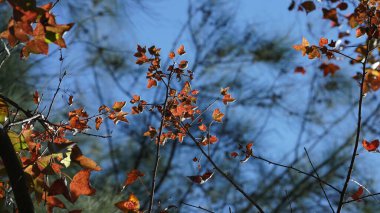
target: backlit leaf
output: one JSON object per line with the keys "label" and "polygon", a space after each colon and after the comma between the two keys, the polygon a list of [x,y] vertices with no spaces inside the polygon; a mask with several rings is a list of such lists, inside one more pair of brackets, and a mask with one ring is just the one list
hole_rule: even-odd
{"label": "backlit leaf", "polygon": [[357,191],[353,194],[352,193],[351,198],[354,200],[356,200],[361,201],[359,200],[358,199],[363,195],[364,191],[364,190],[362,186],[360,186]]}
{"label": "backlit leaf", "polygon": [[38,91],[35,91],[33,95],[33,100],[35,104],[38,104],[40,101],[40,97]]}
{"label": "backlit leaf", "polygon": [[127,174],[127,177],[124,183],[124,186],[127,186],[133,184],[139,177],[143,177],[144,175],[145,174],[136,169],[133,170]]}
{"label": "backlit leaf", "polygon": [[125,213],[130,212],[138,212],[140,208],[140,203],[137,197],[133,194],[131,194],[127,200],[121,201],[117,203],[115,203],[115,206]]}
{"label": "backlit leaf", "polygon": [[375,151],[378,149],[380,143],[379,140],[375,139],[377,140],[374,140],[370,142],[369,142],[365,140],[362,141],[362,144],[365,149],[370,152]]}
{"label": "backlit leaf", "polygon": [[95,194],[96,192],[96,190],[90,186],[90,181],[89,183],[91,171],[87,169],[86,169],[78,172],[73,178],[72,182],[70,183],[71,201],[74,202],[82,195],[90,196]]}
{"label": "backlit leaf", "polygon": [[212,116],[213,120],[217,122],[222,122],[222,117],[223,119],[224,115],[218,108],[213,111]]}
{"label": "backlit leaf", "polygon": [[123,107],[125,106],[126,102],[124,101],[120,102],[115,102],[112,108],[113,108],[114,111],[119,112],[120,112]]}
{"label": "backlit leaf", "polygon": [[182,55],[186,53],[184,47],[184,45],[179,45],[181,46],[177,49],[177,53],[180,55]]}

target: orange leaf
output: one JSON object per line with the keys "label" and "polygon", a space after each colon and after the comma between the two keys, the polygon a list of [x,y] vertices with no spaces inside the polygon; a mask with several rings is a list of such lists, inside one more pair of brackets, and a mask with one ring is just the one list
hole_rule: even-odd
{"label": "orange leaf", "polygon": [[169,54],[169,58],[172,59],[176,58],[175,57],[175,53],[171,51]]}
{"label": "orange leaf", "polygon": [[374,140],[370,142],[368,142],[365,140],[362,141],[362,144],[365,149],[370,152],[375,151],[378,149],[379,145],[379,140],[375,139],[377,140]]}
{"label": "orange leaf", "polygon": [[320,38],[319,42],[319,46],[322,47],[323,47],[323,46],[328,44],[328,39],[323,37],[321,38]]}
{"label": "orange leaf", "polygon": [[133,170],[127,174],[127,178],[124,183],[124,186],[127,186],[133,184],[139,177],[143,177],[144,175],[145,174],[136,169]]}
{"label": "orange leaf", "polygon": [[97,117],[95,120],[96,126],[96,130],[99,130],[101,123],[102,125],[103,119],[102,117]]}
{"label": "orange leaf", "polygon": [[102,170],[100,166],[94,161],[91,159],[84,156],[81,151],[77,145],[76,145],[72,147],[72,151],[70,157],[70,159],[74,162],[79,164],[82,168],[92,170],[98,171]]}
{"label": "orange leaf", "polygon": [[177,49],[177,53],[180,55],[182,55],[186,53],[184,47],[184,45],[179,45],[181,46]]}
{"label": "orange leaf", "polygon": [[297,51],[301,51],[303,56],[305,56],[306,52],[306,47],[310,46],[309,45],[309,43],[306,38],[303,37],[302,39],[302,43],[298,45],[293,45],[293,48]]}
{"label": "orange leaf", "polygon": [[122,107],[124,107],[126,102],[124,101],[120,102],[115,102],[112,108],[113,108],[114,111],[119,112],[121,111]]}
{"label": "orange leaf", "polygon": [[224,117],[224,114],[220,112],[220,111],[218,108],[214,110],[212,116],[213,120],[215,120],[217,122],[222,122],[222,118]]}
{"label": "orange leaf", "polygon": [[198,127],[201,131],[205,132],[207,129],[206,125],[204,124],[203,124]]}
{"label": "orange leaf", "polygon": [[236,158],[239,154],[237,152],[234,152],[230,153],[231,157]]}
{"label": "orange leaf", "polygon": [[55,207],[63,209],[66,209],[66,207],[64,203],[60,200],[54,196],[49,196],[45,197],[44,195],[46,202],[47,206],[46,204],[47,212],[49,213],[53,213],[53,208]]}
{"label": "orange leaf", "polygon": [[140,96],[136,95],[133,95],[133,97],[130,101],[130,103],[134,104],[135,103],[140,101]]}
{"label": "orange leaf", "polygon": [[154,86],[157,86],[157,81],[153,79],[148,79],[148,83],[147,88],[150,88]]}
{"label": "orange leaf", "polygon": [[229,103],[231,103],[235,101],[235,97],[234,99],[230,94],[226,94],[226,96],[225,94],[222,100],[222,102],[226,105]]}
{"label": "orange leaf", "polygon": [[138,212],[140,208],[140,204],[138,198],[133,194],[131,194],[127,200],[121,201],[117,203],[115,203],[115,206],[124,212]]}
{"label": "orange leaf", "polygon": [[90,196],[95,194],[96,192],[96,190],[90,186],[89,180],[90,178],[91,171],[87,169],[79,171],[75,176],[74,176],[72,181],[70,184],[71,197],[71,201],[74,203],[79,197],[81,195],[85,195]]}

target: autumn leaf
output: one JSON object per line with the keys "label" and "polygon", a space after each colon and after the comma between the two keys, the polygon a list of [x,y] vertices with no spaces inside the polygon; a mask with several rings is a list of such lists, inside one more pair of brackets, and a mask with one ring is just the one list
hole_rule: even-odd
{"label": "autumn leaf", "polygon": [[82,152],[77,145],[76,145],[72,147],[72,148],[70,157],[72,162],[78,163],[81,167],[85,169],[98,171],[102,170],[100,166],[93,160],[83,155]]}
{"label": "autumn leaf", "polygon": [[131,104],[134,104],[140,101],[140,96],[138,95],[133,95],[133,97],[130,101]]}
{"label": "autumn leaf", "polygon": [[157,135],[157,132],[155,128],[150,126],[149,125],[149,130],[143,134],[143,136],[153,138]]}
{"label": "autumn leaf", "polygon": [[96,190],[90,186],[90,183],[89,183],[91,171],[87,169],[86,169],[78,172],[73,178],[72,182],[70,183],[71,201],[73,203],[82,195],[90,196],[95,194],[96,192]]}
{"label": "autumn leaf", "polygon": [[68,104],[70,107],[73,103],[73,97],[74,96],[70,95],[68,100]]}
{"label": "autumn leaf", "polygon": [[96,125],[96,130],[99,130],[101,123],[102,125],[103,119],[102,117],[96,117],[95,121]]}
{"label": "autumn leaf", "polygon": [[307,1],[303,2],[300,6],[304,9],[305,9],[306,13],[309,13],[316,9],[315,4],[311,1]]}
{"label": "autumn leaf", "polygon": [[127,174],[127,177],[124,183],[124,185],[125,187],[134,183],[139,177],[143,177],[144,175],[145,174],[136,169],[133,170]]}
{"label": "autumn leaf", "polygon": [[186,176],[193,182],[199,184],[204,184],[206,182],[213,176],[214,172],[210,171],[205,172],[203,175],[190,176]]}
{"label": "autumn leaf", "polygon": [[319,69],[323,70],[324,76],[328,76],[326,75],[331,74],[332,77],[339,69],[340,71],[340,67],[332,63],[327,64],[325,63],[324,63],[319,66]]}
{"label": "autumn leaf", "polygon": [[184,47],[184,45],[179,45],[181,46],[177,49],[177,53],[180,55],[182,55],[186,53]]}
{"label": "autumn leaf", "polygon": [[305,67],[299,66],[295,68],[294,73],[300,73],[304,75],[306,72],[304,68]]}
{"label": "autumn leaf", "polygon": [[229,103],[231,103],[235,101],[235,97],[234,99],[230,94],[227,94],[223,96],[222,102],[226,105]]}
{"label": "autumn leaf", "polygon": [[319,42],[319,46],[322,47],[328,44],[328,39],[323,37],[321,38],[320,38]]}
{"label": "autumn leaf", "polygon": [[297,45],[293,45],[293,48],[297,51],[301,51],[303,56],[305,56],[306,52],[306,48],[310,45],[306,38],[303,37],[302,39],[302,43]]}
{"label": "autumn leaf", "polygon": [[366,28],[364,27],[358,27],[356,30],[356,37],[358,38],[365,34],[366,32]]}
{"label": "autumn leaf", "polygon": [[140,207],[140,203],[137,197],[133,194],[131,194],[127,200],[121,201],[117,203],[114,205],[122,211],[126,213],[131,212],[139,212]]}
{"label": "autumn leaf", "polygon": [[157,81],[153,79],[148,79],[147,89],[148,88],[150,88],[154,86],[157,86]]}
{"label": "autumn leaf", "polygon": [[218,142],[218,138],[215,136],[208,136],[210,137],[206,137],[202,140],[201,145],[206,146],[210,144],[214,144],[214,143]]}
{"label": "autumn leaf", "polygon": [[38,91],[35,91],[33,95],[33,101],[36,105],[37,104],[40,102],[40,97]]}
{"label": "autumn leaf", "polygon": [[224,117],[224,114],[220,112],[220,111],[218,108],[214,110],[212,114],[212,117],[214,121],[218,122],[222,122],[222,118]]}
{"label": "autumn leaf", "polygon": [[375,140],[374,140],[370,142],[369,142],[365,140],[362,141],[362,144],[365,149],[370,152],[376,151],[378,148],[380,143],[378,139],[377,139]]}
{"label": "autumn leaf", "polygon": [[204,132],[208,129],[207,128],[205,124],[201,124],[203,125],[198,126],[199,130],[200,130]]}
{"label": "autumn leaf", "polygon": [[188,61],[184,60],[180,61],[180,63],[178,65],[179,68],[182,69],[186,69],[188,65]]}
{"label": "autumn leaf", "polygon": [[114,104],[112,108],[114,111],[119,112],[120,112],[125,105],[127,103],[124,101],[120,102],[114,102]]}
{"label": "autumn leaf", "polygon": [[237,152],[233,152],[231,154],[230,152],[230,156],[233,158],[236,158],[239,154]]}
{"label": "autumn leaf", "polygon": [[70,193],[68,187],[66,185],[65,180],[64,180],[60,178],[60,179],[55,180],[51,186],[49,187],[48,194],[50,196],[59,195],[63,195],[66,199],[70,201],[71,200],[70,195]]}
{"label": "autumn leaf", "polygon": [[323,8],[322,10],[323,14],[323,18],[325,19],[329,19],[330,20],[336,25],[338,24],[338,21],[337,12],[335,8],[329,9]]}
{"label": "autumn leaf", "polygon": [[66,209],[66,207],[64,203],[60,200],[54,196],[45,196],[44,194],[44,200],[46,200],[46,204],[47,212],[49,213],[53,213],[53,208],[58,207],[56,208]]}
{"label": "autumn leaf", "polygon": [[354,200],[356,200],[361,201],[359,200],[358,199],[363,195],[364,191],[364,190],[362,186],[360,186],[357,191],[353,194],[352,193],[351,198]]}
{"label": "autumn leaf", "polygon": [[9,110],[7,102],[5,102],[1,97],[0,100],[0,124],[4,124],[7,120],[9,115],[7,114],[9,114]]}
{"label": "autumn leaf", "polygon": [[169,54],[169,58],[172,59],[176,58],[175,57],[175,54],[172,50]]}

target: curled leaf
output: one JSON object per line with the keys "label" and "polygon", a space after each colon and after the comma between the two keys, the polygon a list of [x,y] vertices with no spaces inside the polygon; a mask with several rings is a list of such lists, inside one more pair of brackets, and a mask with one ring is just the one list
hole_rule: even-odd
{"label": "curled leaf", "polygon": [[210,171],[205,172],[203,175],[190,176],[187,176],[191,181],[198,184],[202,184],[206,182],[213,176],[214,172]]}
{"label": "curled leaf", "polygon": [[376,151],[378,148],[380,143],[378,139],[377,139],[375,140],[374,140],[370,142],[369,142],[365,140],[362,141],[362,144],[365,149],[370,152]]}
{"label": "curled leaf", "polygon": [[117,203],[115,203],[115,206],[124,212],[138,212],[140,208],[140,204],[138,198],[133,194],[131,194],[127,200],[121,201]]}

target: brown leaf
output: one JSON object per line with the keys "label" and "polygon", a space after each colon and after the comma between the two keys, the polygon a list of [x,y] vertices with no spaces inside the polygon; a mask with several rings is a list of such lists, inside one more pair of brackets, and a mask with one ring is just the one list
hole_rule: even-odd
{"label": "brown leaf", "polygon": [[351,198],[354,200],[356,200],[361,201],[359,200],[358,199],[363,195],[364,191],[364,190],[362,186],[360,186],[357,191],[353,194],[352,193]]}
{"label": "brown leaf", "polygon": [[184,47],[184,45],[179,45],[181,46],[177,49],[177,53],[180,55],[182,55],[186,53]]}
{"label": "brown leaf", "polygon": [[90,186],[90,181],[89,183],[91,171],[87,169],[86,169],[78,172],[73,178],[72,182],[70,183],[71,201],[73,203],[82,195],[90,196],[95,194],[96,192],[96,190]]}
{"label": "brown leaf", "polygon": [[297,73],[305,74],[306,72],[304,68],[305,67],[299,66],[295,68],[294,72]]}
{"label": "brown leaf", "polygon": [[306,13],[309,13],[315,10],[316,8],[314,3],[312,2],[314,1],[307,1],[303,2],[300,6],[304,9],[305,9]]}
{"label": "brown leaf", "polygon": [[213,176],[214,172],[210,171],[205,172],[203,175],[190,176],[186,176],[193,182],[199,184],[204,184],[206,182]]}
{"label": "brown leaf", "polygon": [[124,183],[124,186],[127,186],[133,184],[139,177],[143,177],[144,175],[145,174],[136,169],[133,170],[127,174],[127,177]]}

